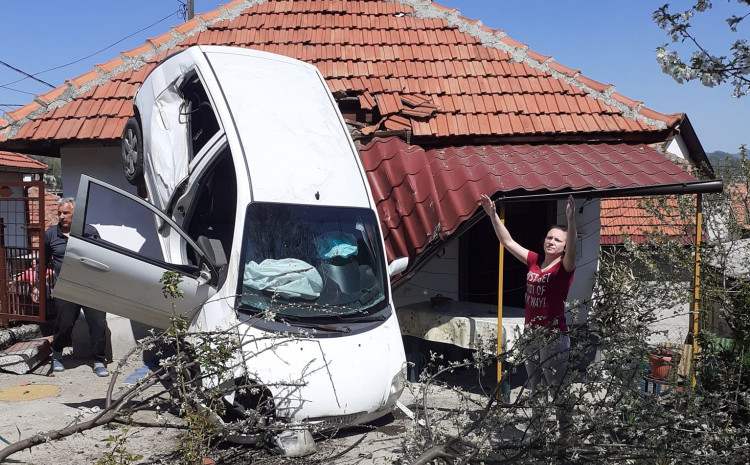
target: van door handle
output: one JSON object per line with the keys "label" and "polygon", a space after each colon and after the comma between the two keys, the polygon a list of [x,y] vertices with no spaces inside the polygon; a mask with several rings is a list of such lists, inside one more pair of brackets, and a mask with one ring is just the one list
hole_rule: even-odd
{"label": "van door handle", "polygon": [[82,257],[78,259],[82,264],[101,271],[110,271],[110,266],[92,259],[86,257]]}

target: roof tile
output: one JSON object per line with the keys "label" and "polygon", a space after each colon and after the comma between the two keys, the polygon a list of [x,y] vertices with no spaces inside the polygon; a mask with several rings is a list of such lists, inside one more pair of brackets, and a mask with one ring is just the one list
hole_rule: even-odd
{"label": "roof tile", "polygon": [[[607,145],[519,145],[451,147],[426,151],[395,138],[375,140],[360,150],[384,232],[389,259],[399,256],[413,257],[432,241],[431,233],[440,225],[440,240],[450,237],[464,221],[477,212],[477,201],[481,193],[508,192],[517,189],[532,191],[587,190],[593,188],[633,187],[686,182],[696,180],[649,146]],[[630,174],[621,173],[625,168]]]}
{"label": "roof tile", "polygon": [[18,153],[4,151],[0,151],[0,171],[8,170],[6,168],[11,168],[15,170],[21,170],[27,172],[35,172],[44,171],[47,169],[47,165],[26,155]]}
{"label": "roof tile", "polygon": [[[359,94],[361,107],[367,111],[375,105],[362,92],[376,97],[381,114],[427,119],[422,122],[410,122],[416,134],[435,137],[483,135],[489,133],[519,136],[559,132],[580,133],[581,140],[598,139],[597,132],[634,133],[659,131],[678,122],[682,115],[666,115],[641,107],[640,103],[613,92],[608,104],[584,93],[582,85],[603,93],[610,86],[597,82],[532,50],[510,37],[459,16],[451,16],[450,24],[444,17],[422,17],[424,11],[415,12],[411,4],[382,0],[360,1],[293,1],[269,0],[254,2],[236,0],[166,32],[70,81],[76,105],[64,105],[36,116],[44,124],[24,125],[10,121],[18,130],[15,135],[35,139],[55,138],[52,119],[81,120],[76,138],[103,139],[117,136],[121,120],[132,115],[132,106],[119,99],[131,99],[147,75],[161,59],[191,44],[239,45],[282,54],[317,64],[332,89]],[[478,26],[486,33],[495,33],[504,46],[525,51],[526,58],[515,62],[506,50],[484,45],[471,31]],[[402,98],[418,93],[439,104],[435,108],[404,104]],[[38,98],[45,102],[69,98],[65,84]],[[546,64],[553,70],[571,78],[566,82],[541,69],[533,68],[528,60]],[[36,102],[9,114],[17,120],[33,113],[40,108]],[[622,116],[619,103],[640,112],[638,119]],[[77,123],[60,123],[57,127],[60,135],[69,135]],[[183,42],[169,49],[165,45],[175,37],[174,32],[185,34]],[[241,15],[221,21],[221,13],[241,7]],[[123,57],[147,57],[147,66]],[[434,14],[442,8],[433,2],[424,6]],[[105,114],[114,117],[107,122],[99,116]],[[445,94],[454,95],[455,99],[439,98]],[[522,112],[523,119],[511,113]]]}

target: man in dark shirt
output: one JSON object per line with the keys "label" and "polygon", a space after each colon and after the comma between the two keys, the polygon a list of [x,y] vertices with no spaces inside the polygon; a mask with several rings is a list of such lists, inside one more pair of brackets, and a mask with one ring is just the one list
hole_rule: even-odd
{"label": "man in dark shirt", "polygon": [[[106,366],[106,313],[54,297],[51,301],[55,308],[57,314],[55,332],[52,344],[52,367],[55,372],[63,371],[64,367],[61,361],[64,347],[71,345],[71,336],[74,325],[82,307],[89,330],[90,341],[94,354],[94,371],[97,376],[104,377],[109,375]],[[60,272],[70,232],[75,203],[73,198],[64,198],[58,202],[58,224],[48,229],[45,233],[45,251],[47,259],[47,266],[53,269],[52,288]],[[92,226],[86,225],[84,229],[84,237],[98,238],[98,232]]]}

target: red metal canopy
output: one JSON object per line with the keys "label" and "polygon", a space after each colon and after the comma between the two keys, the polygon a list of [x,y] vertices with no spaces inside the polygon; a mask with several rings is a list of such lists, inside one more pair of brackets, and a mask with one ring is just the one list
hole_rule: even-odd
{"label": "red metal canopy", "polygon": [[360,153],[380,216],[389,260],[402,256],[414,257],[434,240],[447,238],[477,210],[480,194],[517,191],[540,192],[595,189],[642,187],[697,181],[694,177],[663,154],[646,145],[608,144],[510,145],[454,147],[426,150],[394,138],[376,139],[361,149]]}

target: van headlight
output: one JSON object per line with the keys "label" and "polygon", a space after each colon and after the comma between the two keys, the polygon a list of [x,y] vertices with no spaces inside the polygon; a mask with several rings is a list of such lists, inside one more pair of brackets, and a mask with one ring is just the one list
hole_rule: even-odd
{"label": "van headlight", "polygon": [[392,379],[390,386],[389,394],[386,402],[386,406],[393,406],[399,398],[405,387],[407,369],[405,364],[396,374]]}

